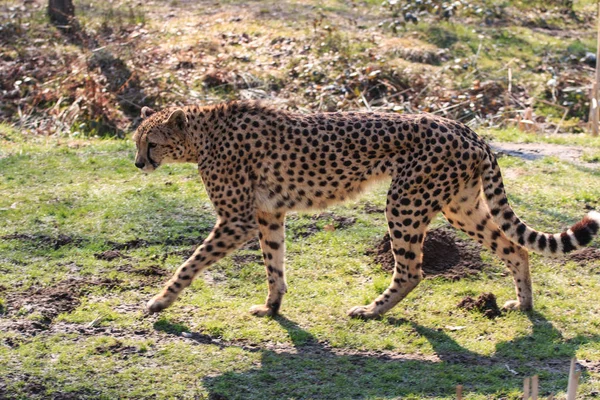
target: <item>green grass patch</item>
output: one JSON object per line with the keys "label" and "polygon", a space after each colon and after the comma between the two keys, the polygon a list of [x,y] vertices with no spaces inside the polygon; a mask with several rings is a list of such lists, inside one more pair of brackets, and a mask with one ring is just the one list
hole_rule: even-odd
{"label": "green grass patch", "polygon": [[[2,128],[2,155],[0,159],[0,213],[5,222],[0,228],[0,325],[0,337],[0,376],[6,377],[3,389],[13,398],[72,396],[80,398],[283,398],[453,398],[454,386],[463,384],[470,399],[520,397],[522,377],[540,373],[543,394],[564,394],[569,359],[574,356],[592,363],[600,363],[600,303],[599,262],[552,261],[534,255],[531,259],[536,311],[530,314],[508,313],[493,321],[455,307],[463,297],[493,291],[501,303],[514,297],[514,288],[500,261],[488,252],[481,253],[490,268],[483,274],[455,282],[440,278],[424,280],[404,301],[378,321],[353,321],[344,314],[351,306],[370,302],[388,285],[390,276],[364,254],[386,232],[384,215],[368,212],[366,207],[385,207],[386,183],[376,187],[363,198],[328,210],[337,217],[355,218],[354,223],[331,232],[324,227],[335,220],[326,215],[317,218],[311,213],[293,213],[288,217],[287,238],[288,293],[283,304],[281,317],[258,319],[248,314],[250,305],[263,303],[267,284],[259,250],[240,250],[205,271],[173,306],[159,316],[145,316],[142,306],[209,231],[216,218],[193,165],[165,166],[152,175],[140,174],[133,165],[133,143],[111,140],[64,143],[57,140],[17,139],[9,128]],[[553,159],[542,159],[531,162],[503,156],[500,161],[510,199],[518,215],[536,228],[553,232],[564,229],[582,217],[588,208],[600,208],[600,173]],[[69,281],[72,301],[52,315],[46,329],[34,336],[14,328],[22,324],[47,324],[48,309],[57,298],[41,302],[39,293],[53,293]],[[600,383],[600,375],[585,369],[580,393],[590,395]],[[527,140],[527,135],[512,130],[489,132],[498,140]],[[123,257],[109,261],[98,259],[98,253],[117,248]],[[560,143],[580,143],[578,136],[563,136]],[[589,151],[587,162],[597,161],[596,150]],[[590,148],[599,144],[585,137]],[[440,217],[432,226],[446,224]],[[151,271],[164,271],[164,275],[152,275]]]}

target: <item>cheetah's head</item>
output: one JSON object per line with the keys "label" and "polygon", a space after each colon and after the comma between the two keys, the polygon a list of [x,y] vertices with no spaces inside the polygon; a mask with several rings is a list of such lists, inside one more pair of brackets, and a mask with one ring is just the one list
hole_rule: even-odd
{"label": "cheetah's head", "polygon": [[146,172],[151,172],[158,168],[162,163],[182,162],[186,161],[186,130],[187,118],[185,112],[180,108],[171,108],[157,112],[147,107],[143,107],[141,113],[143,120],[133,137],[136,144],[137,150],[135,161],[135,166]]}

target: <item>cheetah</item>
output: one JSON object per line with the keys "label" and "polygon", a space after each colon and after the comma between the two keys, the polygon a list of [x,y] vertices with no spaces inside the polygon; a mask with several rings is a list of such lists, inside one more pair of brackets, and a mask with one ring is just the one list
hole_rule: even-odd
{"label": "cheetah", "polygon": [[287,287],[284,269],[284,224],[286,212],[293,210],[320,209],[357,196],[372,182],[391,177],[385,211],[395,262],[391,285],[369,305],[352,307],[348,313],[351,317],[370,318],[380,316],[401,301],[422,279],[422,247],[428,224],[440,211],[450,223],[493,251],[506,265],[513,277],[517,299],[509,301],[503,306],[507,309],[531,310],[533,305],[528,250],[551,256],[567,253],[588,244],[599,231],[600,213],[592,211],[567,231],[557,234],[542,233],[531,228],[515,215],[507,199],[499,166],[489,146],[470,128],[458,122],[427,114],[409,115],[390,113],[345,112],[302,114],[276,109],[258,102],[231,102],[213,106],[169,108],[156,112],[146,107],[142,108],[142,122],[133,136],[137,149],[135,166],[146,172],[155,171],[161,164],[177,162],[195,162],[217,215],[216,225],[206,239],[178,269],[162,290],[147,303],[148,312],[158,312],[171,305],[200,272],[258,234],[267,275],[268,293],[265,304],[251,306],[250,313],[259,316],[275,315],[279,310]]}

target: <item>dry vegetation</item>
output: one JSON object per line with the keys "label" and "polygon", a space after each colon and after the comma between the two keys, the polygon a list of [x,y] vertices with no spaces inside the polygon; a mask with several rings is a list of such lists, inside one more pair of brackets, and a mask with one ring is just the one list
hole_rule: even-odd
{"label": "dry vegetation", "polygon": [[47,23],[44,0],[3,3],[0,7],[0,101],[0,119],[29,132],[44,134],[124,135],[136,125],[140,107],[193,103],[212,103],[235,98],[267,99],[284,107],[307,110],[380,109],[399,112],[432,112],[476,124],[505,125],[531,107],[540,129],[580,132],[588,111],[586,96],[594,62],[587,53],[594,50],[594,8],[591,1],[510,2],[486,0],[453,2],[429,0],[419,2],[331,1],[198,2],[194,1],[142,2],[123,0],[107,2],[75,1],[78,28],[66,35]]}

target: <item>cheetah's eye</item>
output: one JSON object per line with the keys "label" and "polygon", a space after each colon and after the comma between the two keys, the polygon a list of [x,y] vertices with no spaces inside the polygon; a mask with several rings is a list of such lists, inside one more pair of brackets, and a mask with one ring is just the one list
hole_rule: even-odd
{"label": "cheetah's eye", "polygon": [[150,143],[147,145],[151,148],[154,148],[158,145],[155,143]]}

